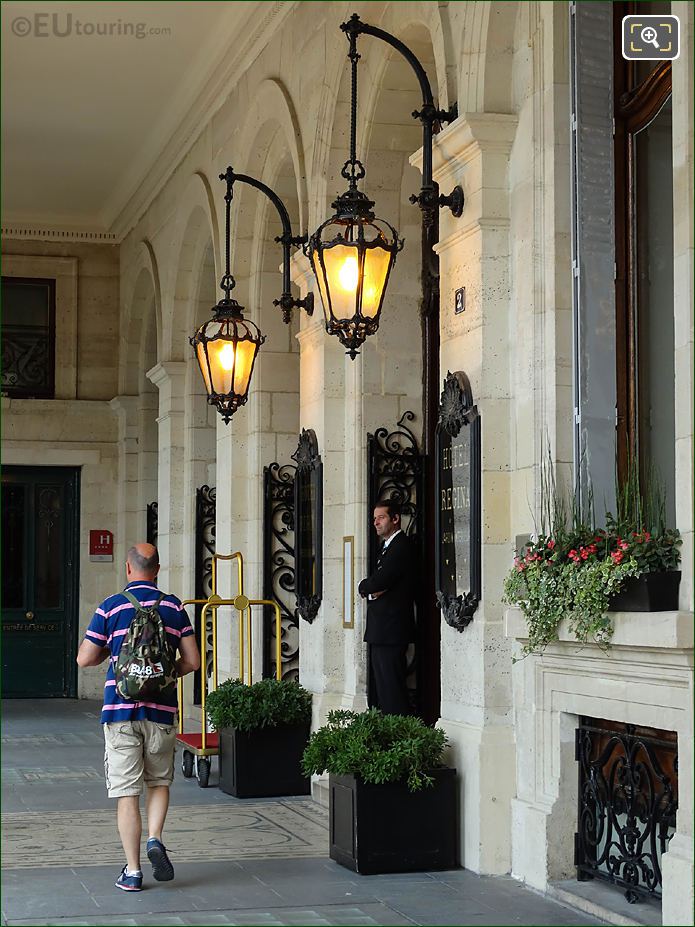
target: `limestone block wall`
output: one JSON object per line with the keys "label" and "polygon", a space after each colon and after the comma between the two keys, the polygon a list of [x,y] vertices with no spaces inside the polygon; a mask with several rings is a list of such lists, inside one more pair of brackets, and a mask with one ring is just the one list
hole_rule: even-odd
{"label": "limestone block wall", "polygon": [[[39,400],[2,399],[2,429],[3,463],[7,465],[80,467],[79,554],[79,590],[77,628],[77,643],[81,640],[97,605],[105,598],[123,587],[125,579],[125,566],[117,553],[113,563],[89,561],[89,528],[106,528],[113,531],[118,541],[118,465],[117,422],[108,403],[99,401]],[[100,698],[103,688],[103,666],[78,671],[78,697]]]}
{"label": "limestone block wall", "polygon": [[109,400],[117,393],[119,307],[119,249],[118,245],[4,239],[2,244],[3,272],[4,276],[53,277],[57,279],[56,333],[57,337],[56,397],[68,399]]}

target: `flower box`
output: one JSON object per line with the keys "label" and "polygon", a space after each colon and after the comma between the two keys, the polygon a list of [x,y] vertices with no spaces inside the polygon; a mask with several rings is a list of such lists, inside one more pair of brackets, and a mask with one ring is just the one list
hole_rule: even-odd
{"label": "flower box", "polygon": [[655,573],[647,573],[627,578],[620,592],[613,596],[608,607],[609,611],[641,612],[674,611],[678,610],[678,595],[681,576],[681,570]]}

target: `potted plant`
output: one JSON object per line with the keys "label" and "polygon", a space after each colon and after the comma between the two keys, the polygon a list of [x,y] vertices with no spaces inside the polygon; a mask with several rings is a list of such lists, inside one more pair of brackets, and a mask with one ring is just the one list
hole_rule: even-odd
{"label": "potted plant", "polygon": [[227,680],[208,696],[206,710],[211,723],[219,735],[220,788],[226,793],[241,798],[310,794],[310,780],[301,770],[302,755],[309,738],[311,715],[311,694],[294,681],[268,678],[249,686],[237,679]]}
{"label": "potted plant", "polygon": [[360,714],[349,711],[333,711],[328,714],[327,723],[313,734],[304,753],[303,768],[307,774],[329,772],[330,857],[345,867],[364,874],[451,869],[457,867],[457,807],[456,770],[442,766],[442,755],[447,738],[441,729],[428,727],[419,718],[383,714],[375,708]]}
{"label": "potted plant", "polygon": [[629,611],[669,610],[677,608],[680,573],[676,568],[679,562],[681,540],[678,530],[665,528],[663,493],[652,473],[648,476],[646,492],[641,491],[635,466],[631,466],[627,481],[617,493],[617,516],[606,513],[605,528],[594,528],[590,503],[582,513],[575,502],[556,490],[552,468],[547,464],[543,471],[541,530],[514,559],[514,563],[504,582],[504,600],[520,607],[526,619],[529,635],[523,650],[524,655],[541,652],[550,643],[558,639],[558,625],[566,618],[572,633],[581,644],[593,641],[603,647],[609,647],[614,626],[608,612],[620,610]]}

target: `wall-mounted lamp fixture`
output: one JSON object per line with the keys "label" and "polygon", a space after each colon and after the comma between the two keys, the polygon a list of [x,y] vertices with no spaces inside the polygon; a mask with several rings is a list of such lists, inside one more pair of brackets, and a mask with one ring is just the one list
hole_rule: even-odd
{"label": "wall-mounted lamp fixture", "polygon": [[448,207],[457,218],[462,214],[464,200],[462,188],[457,185],[449,196],[440,195],[432,177],[432,153],[434,125],[454,120],[458,113],[455,105],[448,110],[440,110],[435,107],[427,75],[416,56],[398,39],[385,31],[362,22],[356,13],[341,27],[349,39],[349,58],[352,66],[350,156],[340,174],[349,181],[349,189],[331,204],[336,214],[321,225],[304,248],[316,277],[323,305],[327,332],[337,336],[351,358],[355,358],[366,337],[377,332],[385,292],[391,270],[403,241],[390,223],[375,218],[372,208],[375,203],[357,189],[357,184],[365,175],[364,165],[356,157],[357,67],[360,56],[357,52],[357,35],[366,34],[382,39],[404,55],[415,71],[423,94],[422,110],[412,115],[423,123],[423,174],[421,192],[410,197],[411,202],[418,204],[423,212],[423,224],[433,226],[438,207]]}
{"label": "wall-mounted lamp fixture", "polygon": [[310,238],[305,250],[317,280],[324,311],[326,329],[329,334],[335,334],[353,359],[367,336],[377,332],[387,282],[397,254],[403,248],[403,241],[390,223],[375,218],[372,208],[375,204],[356,185],[365,175],[365,169],[356,154],[357,84],[357,66],[359,58],[356,48],[356,35],[350,35],[350,58],[352,71],[350,156],[340,173],[349,183],[349,188],[332,203],[335,214],[320,226]]}
{"label": "wall-mounted lamp fixture", "polygon": [[250,381],[258,349],[265,339],[256,325],[243,317],[243,308],[230,295],[236,283],[230,271],[230,215],[234,182],[246,183],[264,192],[277,208],[284,232],[274,240],[283,245],[283,290],[281,296],[272,303],[281,308],[285,323],[291,322],[293,308],[303,308],[310,316],[313,312],[314,297],[311,292],[303,300],[292,297],[290,286],[290,247],[305,244],[307,236],[293,236],[289,216],[285,206],[273,190],[263,183],[247,175],[236,174],[229,165],[226,172],[218,177],[226,182],[226,230],[225,273],[219,285],[226,295],[214,308],[214,316],[200,327],[190,340],[200,367],[210,403],[216,407],[227,424],[236,410],[247,401]]}
{"label": "wall-mounted lamp fixture", "polygon": [[200,327],[190,341],[200,368],[208,395],[208,402],[217,408],[226,424],[240,406],[246,404],[250,381],[258,349],[265,339],[255,323],[245,320],[243,314],[243,307],[230,295],[236,284],[230,270],[230,213],[233,194],[229,168],[226,175],[220,175],[220,180],[226,180],[227,186],[225,197],[226,208],[225,273],[219,284],[225,295],[213,309],[214,316]]}

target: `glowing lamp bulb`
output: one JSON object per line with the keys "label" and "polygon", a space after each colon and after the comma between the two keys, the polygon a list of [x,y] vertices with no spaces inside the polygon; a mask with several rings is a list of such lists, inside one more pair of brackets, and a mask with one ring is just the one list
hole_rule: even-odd
{"label": "glowing lamp bulb", "polygon": [[358,282],[358,265],[356,257],[349,257],[344,260],[338,275],[340,284],[345,291],[352,292],[356,291]]}
{"label": "glowing lamp bulb", "polygon": [[222,368],[226,371],[230,371],[233,369],[235,357],[235,353],[234,346],[230,343],[226,343],[219,352],[219,361]]}

